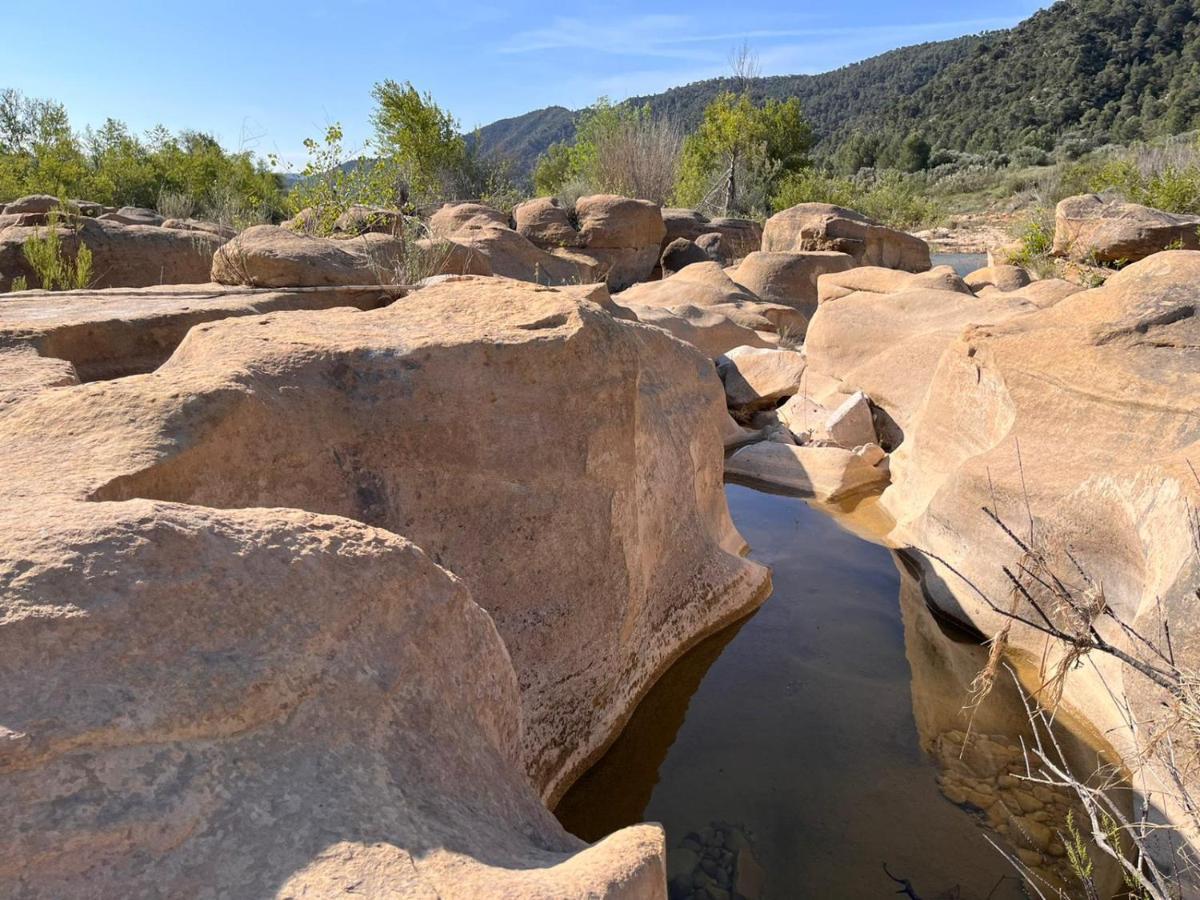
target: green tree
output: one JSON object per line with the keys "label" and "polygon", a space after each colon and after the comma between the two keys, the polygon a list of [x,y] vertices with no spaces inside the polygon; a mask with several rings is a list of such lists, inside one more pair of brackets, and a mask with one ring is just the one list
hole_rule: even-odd
{"label": "green tree", "polygon": [[679,202],[689,205],[717,205],[712,202],[719,195],[721,209],[727,213],[746,208],[739,201],[742,181],[754,179],[765,185],[764,195],[770,195],[770,186],[789,173],[800,171],[809,164],[808,152],[812,145],[813,133],[796,97],[785,101],[771,100],[757,108],[746,93],[723,92],[708,105],[697,130],[685,139],[676,196]]}
{"label": "green tree", "polygon": [[898,166],[901,170],[911,173],[921,171],[928,168],[929,160],[932,150],[929,141],[920,132],[911,132],[901,144],[898,153]]}
{"label": "green tree", "polygon": [[459,132],[458,121],[436,103],[428,92],[421,94],[408,81],[403,84],[388,80],[375,86],[372,94],[377,104],[372,120],[375,128],[378,149],[406,173],[412,195],[418,198],[440,199],[456,194],[464,180],[469,180],[469,155],[465,139]]}

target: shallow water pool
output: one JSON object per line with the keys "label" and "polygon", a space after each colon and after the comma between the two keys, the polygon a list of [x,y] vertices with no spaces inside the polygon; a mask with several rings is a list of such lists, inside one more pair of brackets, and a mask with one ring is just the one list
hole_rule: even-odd
{"label": "shallow water pool", "polygon": [[556,812],[567,828],[588,841],[638,821],[659,821],[666,827],[671,897],[717,897],[740,884],[743,897],[891,897],[902,887],[884,872],[909,881],[917,897],[1011,898],[1024,896],[1009,864],[989,845],[971,813],[949,802],[938,789],[936,767],[920,747],[900,605],[900,576],[890,551],[854,536],[803,501],[730,484],[726,489],[735,523],[752,548],[752,556],[774,568],[774,594],[755,615],[705,641],[682,658],[648,694],[613,747],[564,797]]}

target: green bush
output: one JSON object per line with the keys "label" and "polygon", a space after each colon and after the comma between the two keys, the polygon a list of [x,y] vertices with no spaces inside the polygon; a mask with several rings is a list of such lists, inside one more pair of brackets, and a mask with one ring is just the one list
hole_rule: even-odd
{"label": "green bush", "polygon": [[826,175],[813,170],[804,170],[787,176],[774,196],[772,205],[777,210],[807,202],[830,203],[858,211],[890,227],[908,230],[935,224],[943,214],[940,204],[928,194],[925,180],[919,176],[912,176],[889,170],[881,174],[865,173],[862,177],[848,178]]}
{"label": "green bush", "polygon": [[69,256],[61,238],[59,227],[63,220],[59,212],[50,212],[44,237],[40,229],[35,229],[34,235],[26,240],[23,246],[23,253],[27,262],[33,270],[43,289],[48,291],[82,289],[90,284],[92,272],[92,254],[87,245],[80,240],[74,257]]}

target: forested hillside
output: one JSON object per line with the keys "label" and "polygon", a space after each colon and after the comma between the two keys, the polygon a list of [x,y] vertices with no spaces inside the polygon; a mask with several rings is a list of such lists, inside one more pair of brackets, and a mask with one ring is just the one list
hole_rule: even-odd
{"label": "forested hillside", "polygon": [[[830,153],[852,132],[900,136],[920,130],[936,149],[1010,151],[1026,145],[1049,150],[1067,142],[1081,149],[1106,143],[1181,132],[1200,126],[1200,0],[1063,0],[1011,29],[903,48],[818,76],[770,76],[754,80],[751,92],[756,99],[798,97],[815,129],[820,153]],[[529,172],[538,155],[554,141],[569,137],[573,119],[559,106],[485,126],[480,133],[484,153],[510,156],[518,172]],[[687,129],[695,127],[705,106],[731,82],[714,78],[627,101],[675,118]]]}

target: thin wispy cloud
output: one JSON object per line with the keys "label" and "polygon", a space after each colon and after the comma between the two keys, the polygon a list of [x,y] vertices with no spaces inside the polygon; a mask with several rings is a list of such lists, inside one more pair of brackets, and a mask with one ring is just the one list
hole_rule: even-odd
{"label": "thin wispy cloud", "polygon": [[778,27],[707,31],[699,30],[695,19],[689,15],[635,15],[616,22],[611,18],[557,17],[547,26],[515,33],[499,46],[499,53],[522,54],[554,50],[585,49],[591,53],[700,61],[724,60],[724,48],[707,48],[703,45],[726,44],[744,41],[757,41],[772,44],[781,40],[847,38],[871,44],[886,40],[896,45],[906,42],[1001,28],[1013,24],[1011,19],[996,17],[931,21],[893,25]]}

